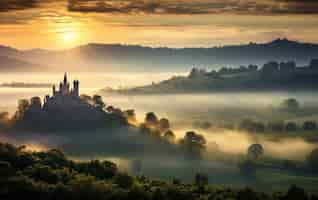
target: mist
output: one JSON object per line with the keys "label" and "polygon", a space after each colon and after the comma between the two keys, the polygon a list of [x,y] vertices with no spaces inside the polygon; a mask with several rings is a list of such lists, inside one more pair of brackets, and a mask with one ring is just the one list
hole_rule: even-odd
{"label": "mist", "polygon": [[[318,146],[314,139],[316,137],[303,133],[253,133],[237,129],[240,122],[246,118],[255,120],[266,124],[273,121],[294,121],[300,126],[304,120],[318,120],[318,106],[315,101],[318,95],[310,93],[289,93],[285,92],[247,93],[184,94],[154,95],[118,95],[101,93],[100,89],[107,87],[117,88],[122,87],[132,87],[162,80],[179,73],[165,73],[148,75],[142,74],[79,74],[71,74],[71,79],[80,79],[81,93],[90,94],[100,93],[106,105],[112,105],[123,110],[134,109],[138,121],[137,125],[144,122],[145,114],[152,111],[160,118],[166,118],[170,120],[171,129],[175,134],[178,140],[182,139],[187,131],[193,131],[204,136],[207,142],[206,149],[202,160],[189,158],[177,148],[177,144],[171,145],[164,144],[153,138],[140,134],[137,127],[133,127],[114,130],[105,130],[70,132],[57,132],[50,134],[46,134],[39,132],[28,132],[0,133],[0,141],[20,145],[25,145],[29,151],[41,151],[53,148],[61,149],[71,158],[77,160],[110,160],[116,163],[121,171],[126,171],[138,175],[142,174],[148,177],[170,180],[175,177],[187,182],[191,182],[195,173],[200,172],[207,174],[212,183],[242,186],[251,184],[251,180],[243,176],[240,171],[239,165],[247,156],[247,150],[250,145],[258,143],[264,147],[264,158],[275,160],[290,160],[300,162],[304,161],[310,152]],[[43,97],[51,92],[50,88],[2,88],[0,90],[0,105],[1,111],[8,111],[12,114],[16,109],[18,99],[27,98],[34,96]],[[29,83],[57,83],[62,74],[37,74],[21,76],[17,74],[11,74],[6,76],[2,75],[3,82],[12,82],[17,79],[22,82]],[[289,98],[296,98],[303,112],[297,113],[282,112],[279,108],[282,101]],[[198,128],[195,123],[209,122],[212,126],[208,128]]]}

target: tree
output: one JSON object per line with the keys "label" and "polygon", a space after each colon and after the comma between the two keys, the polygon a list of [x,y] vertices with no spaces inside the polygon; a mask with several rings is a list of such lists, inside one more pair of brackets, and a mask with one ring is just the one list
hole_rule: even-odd
{"label": "tree", "polygon": [[37,97],[32,97],[30,101],[30,105],[33,106],[31,105],[36,105],[39,106],[37,105],[41,106],[42,102],[41,103],[41,98],[36,96]]}
{"label": "tree", "polygon": [[317,129],[317,125],[316,122],[312,121],[305,121],[303,125],[303,130],[308,131],[312,131]]}
{"label": "tree", "polygon": [[133,177],[132,177],[125,173],[119,173],[115,176],[114,181],[117,184],[121,187],[126,189],[131,188],[134,182],[134,181]]}
{"label": "tree", "polygon": [[198,68],[192,68],[190,73],[188,77],[190,78],[190,79],[199,77],[200,76],[200,72]]}
{"label": "tree", "polygon": [[304,189],[301,188],[296,186],[297,185],[292,185],[289,189],[286,195],[285,194],[285,199],[288,200],[308,200],[308,196],[304,190]]}
{"label": "tree", "polygon": [[10,119],[9,114],[8,112],[0,112],[0,128],[4,128],[8,126],[9,124]]}
{"label": "tree", "polygon": [[80,99],[88,103],[91,103],[92,101],[92,97],[88,95],[84,94],[83,93],[80,97]]}
{"label": "tree", "polygon": [[155,113],[151,112],[150,112],[146,114],[145,121],[146,126],[152,128],[157,128],[158,126],[158,119]]}
{"label": "tree", "polygon": [[168,119],[164,118],[162,118],[161,120],[160,118],[159,125],[159,130],[162,132],[166,132],[170,127],[170,123]]}
{"label": "tree", "polygon": [[176,137],[174,133],[170,130],[169,130],[165,132],[163,136],[164,136],[164,137],[167,141],[172,143],[173,142],[175,141]]}
{"label": "tree", "polygon": [[279,64],[276,62],[273,61],[269,62],[263,65],[261,72],[262,72],[262,78],[268,79],[272,79],[274,77],[275,73],[277,73],[279,69]]}
{"label": "tree", "polygon": [[203,135],[198,134],[192,131],[190,131],[186,133],[184,137],[181,141],[182,146],[190,153],[190,155],[198,157],[199,156],[200,158],[202,154],[206,149],[206,140]]}
{"label": "tree", "polygon": [[195,175],[195,184],[198,186],[204,186],[208,184],[208,176],[204,174],[198,173]]}
{"label": "tree", "polygon": [[272,131],[277,132],[283,132],[284,130],[285,125],[283,121],[279,121],[275,122],[272,122],[268,124],[269,127]]}
{"label": "tree", "polygon": [[102,97],[99,95],[94,95],[92,99],[93,102],[95,106],[102,109],[105,108],[106,105],[103,101]]}
{"label": "tree", "polygon": [[257,65],[253,65],[251,64],[249,65],[248,66],[248,70],[251,71],[257,71],[258,70],[258,66]]}
{"label": "tree", "polygon": [[295,122],[288,122],[286,125],[285,130],[289,132],[293,132],[297,131],[297,126]]}
{"label": "tree", "polygon": [[30,110],[33,112],[40,112],[42,107],[42,105],[41,98],[39,97],[32,97],[30,101]]}
{"label": "tree", "polygon": [[248,149],[248,153],[247,151],[248,157],[249,157],[253,159],[257,159],[262,155],[264,154],[264,150],[262,145],[260,144],[252,144]]}
{"label": "tree", "polygon": [[258,198],[257,194],[253,190],[249,188],[245,188],[245,189],[239,191],[237,195],[237,200],[260,200],[260,198]]}
{"label": "tree", "polygon": [[239,127],[239,129],[246,131],[253,132],[264,132],[265,130],[265,125],[263,123],[254,121],[255,120],[249,119],[244,119],[244,120],[240,122]]}
{"label": "tree", "polygon": [[282,109],[289,112],[295,112],[299,110],[300,106],[299,102],[295,99],[294,98],[290,98],[285,100],[281,103],[281,109]]}
{"label": "tree", "polygon": [[14,168],[12,168],[11,164],[8,162],[4,161],[0,161],[0,179],[4,177],[9,177],[13,175],[14,175]]}
{"label": "tree", "polygon": [[24,116],[28,109],[29,109],[30,105],[29,101],[26,99],[20,99],[18,102],[18,107],[14,117],[16,120],[20,120],[23,119]]}
{"label": "tree", "polygon": [[133,109],[124,111],[123,116],[124,114],[124,116],[130,124],[137,124],[136,113],[135,115],[135,110],[131,110]]}
{"label": "tree", "polygon": [[318,172],[318,148],[315,149],[308,155],[306,159],[308,167],[309,167],[309,169],[315,172]]}

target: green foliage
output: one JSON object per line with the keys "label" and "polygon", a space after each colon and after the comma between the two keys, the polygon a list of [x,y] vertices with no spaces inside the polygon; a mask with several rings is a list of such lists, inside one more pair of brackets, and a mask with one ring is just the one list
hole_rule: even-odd
{"label": "green foliage", "polygon": [[198,134],[192,131],[188,132],[187,132],[184,137],[180,142],[181,146],[189,153],[189,155],[196,157],[201,157],[203,152],[206,150],[206,140],[203,135]]}
{"label": "green foliage", "polygon": [[115,164],[108,161],[104,161],[102,162],[98,160],[94,160],[89,162],[78,163],[75,167],[75,169],[81,173],[88,174],[96,177],[100,179],[109,179],[115,176],[117,172],[117,167]]}
{"label": "green foliage", "polygon": [[285,196],[285,199],[292,200],[308,200],[308,196],[304,190],[305,189],[300,188],[295,185],[292,185]]}
{"label": "green foliage", "polygon": [[25,114],[29,108],[30,107],[30,103],[29,100],[25,99],[20,99],[18,102],[18,107],[16,112],[13,118],[15,122],[16,121],[22,120]]}
{"label": "green foliage", "polygon": [[209,181],[208,180],[208,176],[204,174],[198,173],[195,175],[195,185],[199,186],[203,186],[207,185]]}
{"label": "green foliage", "polygon": [[300,108],[299,102],[295,99],[294,98],[290,98],[285,100],[281,103],[281,109],[282,109],[288,112],[295,112],[299,110]]}
{"label": "green foliage", "polygon": [[152,128],[157,128],[158,126],[158,122],[159,124],[158,118],[155,113],[151,112],[150,112],[146,114],[145,119],[145,123],[147,127]]}
{"label": "green foliage", "polygon": [[307,160],[308,167],[314,172],[318,172],[318,148],[316,149],[315,149],[308,155]]}
{"label": "green foliage", "polygon": [[[179,180],[174,180],[172,184],[164,181],[156,180],[150,180],[145,177],[138,177],[136,178],[125,173],[119,173],[115,164],[105,161],[75,162],[67,159],[61,150],[52,150],[45,152],[34,153],[25,151],[24,147],[16,147],[12,145],[0,143],[0,195],[1,199],[11,200],[20,199],[31,199],[62,200],[66,199],[79,200],[85,200],[89,199],[100,200],[184,200],[295,200],[316,200],[315,196],[310,197],[303,189],[293,185],[286,194],[280,193],[276,193],[270,196],[252,190],[248,188],[236,190],[230,188],[216,187],[209,186],[207,176],[198,173],[195,178],[195,184],[181,184]],[[241,168],[251,172],[251,161],[247,161]]]}
{"label": "green foliage", "polygon": [[114,183],[118,184],[121,187],[126,189],[131,188],[134,183],[134,181],[133,177],[132,177],[125,173],[118,173],[114,178]]}
{"label": "green foliage", "polygon": [[101,96],[99,95],[94,95],[92,98],[93,104],[97,107],[102,109],[106,107],[106,105],[103,100]]}
{"label": "green foliage", "polygon": [[164,118],[163,118],[159,120],[159,128],[160,132],[164,132],[168,130],[169,130],[170,126],[170,123],[168,119]]}

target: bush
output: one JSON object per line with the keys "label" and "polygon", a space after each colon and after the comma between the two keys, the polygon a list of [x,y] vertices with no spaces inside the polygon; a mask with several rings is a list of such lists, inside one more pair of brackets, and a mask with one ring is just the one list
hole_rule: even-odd
{"label": "bush", "polygon": [[286,195],[285,194],[285,199],[292,200],[308,200],[308,197],[305,191],[303,190],[305,189],[300,188],[295,185],[292,185],[289,189]]}
{"label": "bush", "polygon": [[127,189],[127,188],[131,188],[134,183],[134,181],[133,177],[132,177],[125,173],[119,173],[115,176],[114,181],[114,183],[118,184],[121,187]]}
{"label": "bush", "polygon": [[260,199],[257,195],[253,190],[249,188],[246,188],[238,192],[237,196],[237,200],[258,200]]}

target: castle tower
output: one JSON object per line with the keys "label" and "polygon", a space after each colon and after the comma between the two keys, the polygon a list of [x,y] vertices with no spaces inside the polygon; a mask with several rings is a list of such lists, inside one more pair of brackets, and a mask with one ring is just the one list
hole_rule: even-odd
{"label": "castle tower", "polygon": [[78,80],[74,80],[73,85],[73,95],[77,97],[79,96],[79,81]]}
{"label": "castle tower", "polygon": [[65,72],[63,81],[61,90],[60,90],[63,96],[64,95],[69,95],[70,93],[70,86],[67,80],[67,73]]}
{"label": "castle tower", "polygon": [[53,92],[53,96],[57,95],[56,94],[56,88],[54,84],[52,88]]}
{"label": "castle tower", "polygon": [[67,85],[67,73],[65,71],[63,82],[64,85]]}
{"label": "castle tower", "polygon": [[60,82],[59,87],[59,92],[61,95],[63,87],[63,86],[62,82]]}

